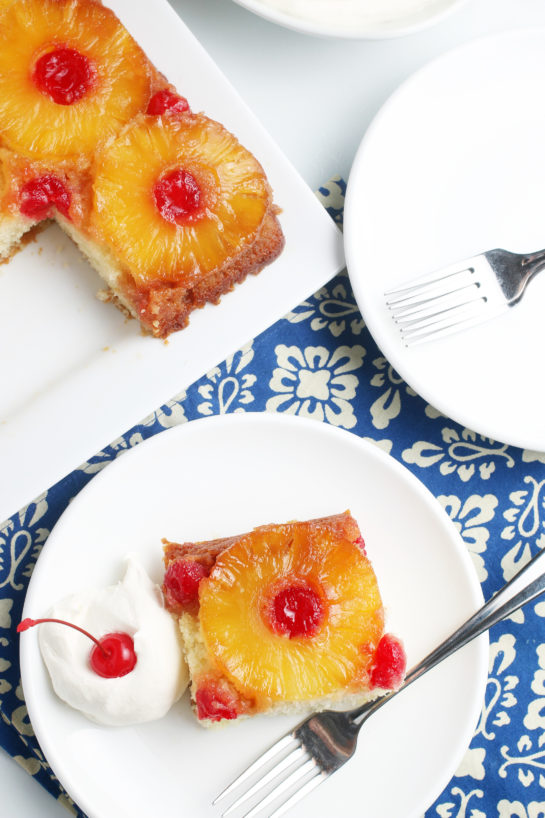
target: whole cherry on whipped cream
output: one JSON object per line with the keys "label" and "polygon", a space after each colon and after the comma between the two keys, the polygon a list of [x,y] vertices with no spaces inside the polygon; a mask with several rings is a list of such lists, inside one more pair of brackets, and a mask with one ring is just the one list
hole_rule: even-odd
{"label": "whole cherry on whipped cream", "polygon": [[17,627],[17,632],[23,632],[33,626],[45,623],[54,623],[71,627],[90,639],[94,644],[89,656],[89,662],[92,669],[97,675],[106,678],[119,678],[131,672],[136,664],[137,658],[132,637],[128,633],[117,632],[107,634],[98,639],[82,628],[64,620],[53,618],[30,619],[26,617]]}
{"label": "whole cherry on whipped cream", "polygon": [[[105,587],[82,590],[56,602],[46,615],[49,619],[60,620],[71,625],[67,627],[48,620],[40,625],[38,639],[40,651],[51,680],[53,690],[59,698],[94,722],[114,726],[133,725],[162,718],[183,693],[188,683],[188,672],[183,651],[180,632],[174,619],[165,608],[161,591],[134,556],[129,556],[121,580]],[[91,652],[89,642],[79,631],[84,631],[94,642]]]}

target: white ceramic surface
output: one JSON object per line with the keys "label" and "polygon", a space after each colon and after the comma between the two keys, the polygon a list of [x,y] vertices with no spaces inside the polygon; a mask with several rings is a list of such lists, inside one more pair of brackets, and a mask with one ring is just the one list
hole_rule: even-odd
{"label": "white ceramic surface", "polygon": [[[478,607],[483,598],[467,549],[444,511],[422,484],[394,459],[349,433],[315,421],[264,413],[213,417],[188,423],[162,433],[121,456],[94,479],[73,501],[48,539],[30,582],[23,615],[40,616],[54,600],[85,587],[99,587],[116,580],[124,553],[134,550],[156,582],[161,578],[161,537],[182,540],[215,538],[267,522],[310,518],[350,508],[360,524],[387,608],[387,627],[404,638],[409,664],[413,665]],[[21,639],[21,664],[25,697],[36,735],[55,773],[90,818],[143,818],[164,814],[193,818],[218,815],[210,801],[228,781],[293,723],[289,718],[261,717],[215,731],[205,731],[193,721],[186,697],[161,721],[132,728],[99,728],[55,698],[40,657],[36,632],[30,632]],[[372,814],[373,818],[418,818],[449,781],[469,742],[481,707],[487,674],[487,637],[480,638],[422,679],[368,722],[356,759],[296,809],[300,818],[324,818],[335,814],[341,800],[346,818]]]}
{"label": "white ceramic surface", "polygon": [[6,265],[0,272],[0,368],[3,386],[0,395],[0,522],[17,510],[241,346],[330,279],[343,265],[342,236],[324,209],[198,42],[165,0],[154,0],[152,22],[147,0],[111,0],[110,5],[158,67],[186,95],[195,111],[203,110],[226,125],[259,158],[268,175],[282,212],[280,219],[286,236],[286,249],[275,263],[224,297],[219,306],[208,306],[192,315],[188,329],[171,336],[167,343],[141,335],[137,321],[127,321],[120,311],[94,298],[102,283],[59,229],[50,228]]}
{"label": "white ceramic surface", "polygon": [[474,431],[498,441],[541,451],[545,451],[545,384],[541,364],[544,337],[545,276],[535,277],[521,303],[493,320],[432,342],[406,348],[386,306],[383,293],[405,281],[488,249],[500,247],[521,253],[545,247],[545,226],[543,217],[545,110],[539,101],[545,81],[545,28],[500,34],[467,44],[429,64],[402,85],[385,104],[366,133],[351,171],[345,209],[345,247],[349,271],[356,298],[369,328],[383,353],[406,381],[435,408]]}
{"label": "white ceramic surface", "polygon": [[[376,19],[362,20],[360,16],[356,16],[352,19],[345,19],[345,15],[339,16],[335,0],[329,0],[331,11],[331,19],[328,23],[323,19],[317,18],[315,13],[311,11],[311,3],[304,9],[293,11],[289,8],[280,8],[264,0],[234,0],[241,6],[276,24],[308,34],[330,37],[354,39],[382,39],[393,38],[414,33],[437,23],[468,0],[422,0],[420,8],[414,6],[406,11],[397,11],[393,14],[377,15]],[[360,0],[361,5],[365,6],[366,0]]]}

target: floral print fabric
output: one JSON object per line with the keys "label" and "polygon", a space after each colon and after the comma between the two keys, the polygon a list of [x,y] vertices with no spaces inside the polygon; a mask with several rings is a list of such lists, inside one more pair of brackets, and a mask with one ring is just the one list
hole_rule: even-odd
{"label": "floral print fabric", "polygon": [[[440,414],[417,395],[390,366],[367,331],[344,272],[259,336],[207,373],[186,391],[170,401],[0,526],[0,742],[6,751],[75,815],[83,815],[55,779],[35,739],[25,707],[18,666],[18,639],[15,629],[20,617],[28,580],[48,534],[72,498],[105,465],[131,447],[166,428],[204,416],[228,412],[267,411],[311,417],[345,429],[375,443],[411,470],[432,492],[457,527],[471,555],[487,599],[545,544],[545,454],[515,448],[481,436]],[[537,600],[491,630],[489,678],[480,718],[471,745],[454,777],[425,818],[545,818],[545,600]],[[319,192],[331,215],[341,224],[345,183],[337,178]]]}

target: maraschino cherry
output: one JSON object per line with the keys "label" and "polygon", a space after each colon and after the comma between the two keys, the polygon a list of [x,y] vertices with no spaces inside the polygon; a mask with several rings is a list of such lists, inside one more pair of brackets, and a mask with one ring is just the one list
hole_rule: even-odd
{"label": "maraschino cherry", "polygon": [[173,224],[184,224],[192,222],[203,212],[203,199],[201,189],[196,179],[192,173],[182,168],[177,168],[168,172],[159,178],[153,189],[155,204],[162,217],[167,221]]}
{"label": "maraschino cherry", "polygon": [[325,617],[325,610],[324,603],[320,595],[309,585],[297,582],[288,585],[277,592],[268,607],[266,618],[270,626],[275,633],[291,638],[315,636],[320,629]]}
{"label": "maraschino cherry", "polygon": [[70,219],[71,194],[67,187],[57,176],[48,173],[31,179],[24,184],[20,192],[20,212],[29,218],[41,220],[50,217],[52,208],[56,208],[65,218]]}
{"label": "maraschino cherry", "polygon": [[179,559],[170,564],[165,574],[163,587],[166,605],[169,610],[179,607],[192,609],[198,603],[199,583],[208,573],[205,567],[197,561],[184,559]]}
{"label": "maraschino cherry", "polygon": [[162,89],[154,94],[150,99],[146,113],[150,115],[162,115],[166,113],[171,114],[180,114],[190,112],[190,108],[187,99],[174,93],[167,89]]}
{"label": "maraschino cherry", "polygon": [[26,617],[17,627],[17,632],[22,632],[36,625],[44,623],[52,623],[63,624],[76,630],[89,638],[94,644],[89,657],[90,666],[97,675],[106,678],[118,678],[126,675],[132,671],[136,664],[137,660],[132,637],[128,633],[118,632],[110,633],[98,639],[82,628],[74,624],[59,619],[51,618],[31,619]]}
{"label": "maraschino cherry", "polygon": [[392,689],[400,685],[405,674],[406,664],[406,657],[404,649],[398,638],[388,633],[383,635],[378,644],[375,654],[374,661],[374,665],[371,672],[371,687],[376,688]]}
{"label": "maraschino cherry", "polygon": [[236,719],[240,713],[234,696],[227,688],[212,680],[209,680],[198,688],[195,695],[195,699],[197,712],[197,717],[202,720],[219,721],[223,719]]}
{"label": "maraschino cherry", "polygon": [[33,77],[34,83],[40,92],[47,96],[55,103],[61,105],[71,105],[77,102],[89,92],[95,83],[97,72],[93,62],[85,55],[73,49],[66,47],[60,47],[42,55],[38,60],[34,68]]}

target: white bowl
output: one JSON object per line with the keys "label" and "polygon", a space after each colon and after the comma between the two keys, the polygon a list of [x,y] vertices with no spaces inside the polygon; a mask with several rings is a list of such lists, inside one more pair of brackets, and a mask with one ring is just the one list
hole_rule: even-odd
{"label": "white bowl", "polygon": [[[343,10],[339,8],[339,0],[321,0],[320,9],[316,10],[317,0],[306,0],[304,5],[300,0],[240,0],[234,0],[239,5],[276,24],[304,33],[330,37],[358,39],[383,39],[396,37],[419,31],[436,23],[468,0],[404,0],[411,7],[405,10],[398,8],[403,5],[403,0],[390,0],[386,4],[391,10],[372,12],[365,17],[360,12],[348,9]],[[385,5],[385,0],[360,0],[360,6],[373,4],[378,8]],[[301,3],[298,10],[289,7]],[[330,20],[326,19],[326,14],[330,9]],[[351,0],[352,4],[356,6],[357,0]]]}

